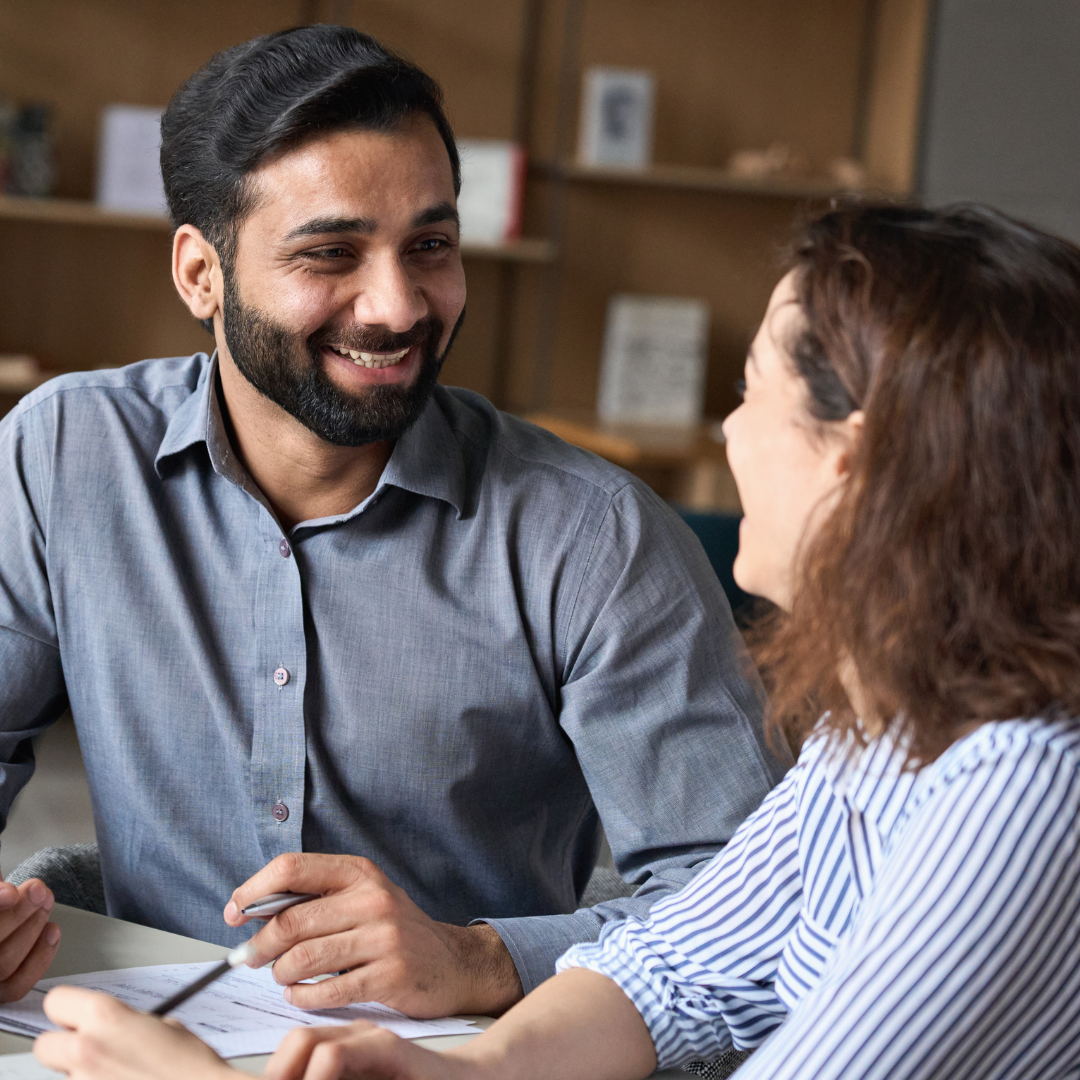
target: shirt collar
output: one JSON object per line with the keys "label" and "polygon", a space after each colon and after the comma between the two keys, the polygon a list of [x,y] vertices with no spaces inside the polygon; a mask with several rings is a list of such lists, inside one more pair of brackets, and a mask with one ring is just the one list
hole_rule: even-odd
{"label": "shirt collar", "polygon": [[[376,494],[389,485],[450,503],[461,518],[466,505],[466,467],[459,443],[447,414],[453,400],[441,386],[437,387],[417,422],[398,440],[376,488]],[[246,489],[251,482],[233,453],[225,428],[216,392],[218,359],[216,351],[207,360],[193,394],[177,409],[168,425],[155,459],[156,472],[163,478],[163,461],[199,443],[205,443],[215,471]]]}
{"label": "shirt collar", "polygon": [[207,443],[210,404],[216,396],[213,392],[216,380],[217,356],[216,350],[213,355],[207,358],[194,391],[175,412],[169,422],[155,458],[155,468],[160,479],[164,476],[163,463],[165,459],[181,452],[199,442]]}
{"label": "shirt collar", "polygon": [[379,481],[376,491],[391,485],[425,496],[441,500],[453,506],[459,519],[466,510],[467,468],[460,444],[448,415],[454,401],[442,386],[436,386],[427,406],[412,427],[399,439]]}

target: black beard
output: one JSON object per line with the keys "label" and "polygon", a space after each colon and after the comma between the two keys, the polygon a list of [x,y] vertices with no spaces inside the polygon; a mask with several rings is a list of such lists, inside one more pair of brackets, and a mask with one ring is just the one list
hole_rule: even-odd
{"label": "black beard", "polygon": [[[409,331],[397,334],[372,329],[346,333],[322,327],[306,339],[271,320],[265,313],[242,303],[232,274],[227,274],[224,281],[223,326],[225,340],[238,369],[258,391],[271,400],[325,441],[333,445],[354,447],[400,438],[420,417],[430,398],[444,362],[464,318],[463,311],[441,356],[438,351],[444,323],[432,315],[420,320]],[[358,397],[341,390],[324,373],[319,349],[330,342],[357,351],[392,352],[418,345],[422,351],[419,375],[410,386],[373,385]]]}

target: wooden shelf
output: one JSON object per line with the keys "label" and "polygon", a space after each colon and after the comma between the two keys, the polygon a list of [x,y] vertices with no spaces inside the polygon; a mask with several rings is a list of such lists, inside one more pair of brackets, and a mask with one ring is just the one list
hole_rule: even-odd
{"label": "wooden shelf", "polygon": [[676,165],[655,165],[642,169],[588,166],[571,162],[558,165],[551,163],[537,163],[536,168],[539,172],[575,183],[580,182],[662,188],[666,189],[790,198],[823,198],[851,191],[830,178],[806,176],[792,177],[749,178],[724,169]]}
{"label": "wooden shelf", "polygon": [[551,262],[554,258],[554,245],[544,239],[523,238],[498,244],[479,244],[463,242],[461,246],[461,252],[464,258],[492,259],[516,262],[541,264]]}
{"label": "wooden shelf", "polygon": [[604,421],[585,410],[562,409],[528,413],[524,419],[575,445],[641,476],[663,496],[692,509],[741,513],[738,492],[727,463],[725,447],[718,439],[719,424],[708,422],[679,427]]}
{"label": "wooden shelf", "polygon": [[[171,223],[162,215],[122,212],[104,209],[88,201],[71,199],[0,196],[0,219],[32,221],[48,223],[161,231],[171,231]],[[499,244],[462,244],[461,249],[463,257],[500,260],[525,263],[547,263],[553,259],[553,246],[545,240],[526,238]]]}
{"label": "wooden shelf", "polygon": [[162,215],[111,211],[100,207],[88,201],[71,199],[0,196],[0,219],[33,221],[51,223],[128,228],[167,231],[171,229],[169,221]]}

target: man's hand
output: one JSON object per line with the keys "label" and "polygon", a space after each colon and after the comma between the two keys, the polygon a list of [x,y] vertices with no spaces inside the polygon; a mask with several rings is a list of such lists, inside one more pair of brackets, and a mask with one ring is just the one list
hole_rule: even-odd
{"label": "man's hand", "polygon": [[34,1054],[48,1068],[67,1073],[71,1080],[240,1080],[240,1076],[199,1040],[180,1026],[133,1010],[110,996],[78,988],[62,986],[51,990],[43,1002],[46,1015],[55,1023],[72,1030],[42,1034],[34,1043]]}
{"label": "man's hand", "polygon": [[17,887],[7,882],[0,882],[0,1003],[12,1002],[22,998],[44,974],[54,958],[61,935],[60,927],[47,921],[55,901],[53,894],[38,878],[31,878]]}
{"label": "man's hand", "polygon": [[[252,939],[258,950],[253,967],[277,959],[272,971],[277,982],[288,987],[285,996],[292,1004],[305,1009],[329,1008],[360,1001],[378,1001],[416,1018],[431,1018],[457,1013],[494,1014],[503,1012],[523,995],[514,963],[496,931],[488,925],[461,927],[434,921],[425,914],[368,859],[351,856],[293,853],[279,856],[235,891],[223,915],[232,927],[248,922],[240,910],[266,894],[285,891],[320,894],[322,898],[297,905],[277,915]],[[346,972],[315,984],[297,984],[316,975]]]}

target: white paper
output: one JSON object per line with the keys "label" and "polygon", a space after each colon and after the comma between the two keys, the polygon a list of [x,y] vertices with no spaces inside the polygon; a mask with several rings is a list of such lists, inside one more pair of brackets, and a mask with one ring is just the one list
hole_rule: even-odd
{"label": "white paper", "polygon": [[516,143],[501,140],[459,139],[457,145],[461,162],[461,190],[457,202],[462,240],[469,243],[496,244],[515,238],[520,232],[521,207],[524,176],[524,153]]}
{"label": "white paper", "polygon": [[590,67],[585,74],[579,137],[579,159],[585,165],[643,168],[651,164],[653,147],[653,124],[655,93],[655,80],[649,71],[604,67]]}
{"label": "white paper", "polygon": [[0,1080],[63,1080],[65,1074],[48,1069],[39,1063],[32,1053],[17,1054],[0,1056]]}
{"label": "white paper", "polygon": [[159,162],[161,110],[157,108],[111,104],[103,109],[101,122],[96,199],[99,205],[112,210],[147,213],[164,213],[167,209]]}
{"label": "white paper", "polygon": [[649,296],[614,295],[609,303],[603,350],[598,412],[603,420],[656,424],[687,425],[699,421],[702,413],[709,315],[707,305],[700,300]]}
{"label": "white paper", "polygon": [[[269,968],[254,970],[242,966],[205,988],[170,1014],[224,1058],[273,1053],[288,1031],[298,1026],[344,1025],[356,1020],[366,1020],[408,1039],[443,1035],[476,1034],[474,1023],[455,1019],[415,1020],[378,1003],[366,1003],[317,1012],[303,1011],[287,1003]],[[210,963],[139,967],[41,980],[22,1001],[0,1006],[0,1029],[31,1036],[56,1028],[45,1015],[41,1004],[47,991],[57,985],[77,986],[105,992],[145,1012],[217,965]]]}

